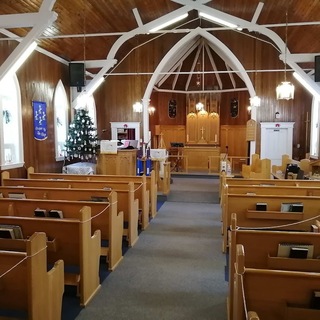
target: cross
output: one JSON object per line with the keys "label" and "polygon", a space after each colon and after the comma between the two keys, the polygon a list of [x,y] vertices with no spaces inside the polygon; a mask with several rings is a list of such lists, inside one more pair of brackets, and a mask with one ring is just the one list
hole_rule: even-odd
{"label": "cross", "polygon": [[309,117],[309,113],[307,111],[305,123],[306,123],[306,133],[305,146],[307,149],[308,145],[308,139],[309,125],[310,121]]}
{"label": "cross", "polygon": [[200,130],[202,135],[201,138],[201,139],[205,138],[203,136],[205,130],[203,126]]}

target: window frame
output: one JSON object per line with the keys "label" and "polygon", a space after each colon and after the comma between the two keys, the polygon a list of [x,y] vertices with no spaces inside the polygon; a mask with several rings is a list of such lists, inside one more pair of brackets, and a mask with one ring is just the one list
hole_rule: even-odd
{"label": "window frame", "polygon": [[16,157],[17,157],[17,161],[13,163],[7,164],[6,165],[4,156],[5,150],[4,132],[3,121],[3,109],[2,100],[0,97],[0,118],[1,116],[0,125],[0,134],[1,132],[0,143],[1,148],[0,151],[0,170],[7,170],[19,168],[23,167],[25,164],[24,160],[23,139],[22,115],[21,92],[19,82],[17,77],[15,73],[13,73],[4,77],[0,82],[0,87],[2,81],[8,81],[7,77],[11,77],[12,83],[14,84],[16,95],[15,99],[17,104],[16,106],[18,133],[18,135],[15,133],[18,139],[18,145],[15,149],[15,151],[18,151]]}
{"label": "window frame", "polygon": [[310,158],[315,159],[319,159],[320,141],[320,100],[315,97],[313,97],[311,114],[310,129]]}
{"label": "window frame", "polygon": [[61,80],[59,80],[56,86],[54,93],[53,99],[54,121],[54,125],[55,147],[55,160],[58,161],[62,161],[65,159],[65,155],[60,155],[59,152],[58,124],[57,119],[57,113],[58,115],[57,109],[59,106],[64,104],[64,103],[59,103],[61,102],[57,100],[60,98],[56,96],[61,92],[63,94],[63,98],[65,101],[65,107],[66,106],[63,113],[64,113],[64,119],[65,137],[64,141],[66,141],[68,133],[68,129],[69,119],[68,115],[69,107],[69,102],[65,88]]}

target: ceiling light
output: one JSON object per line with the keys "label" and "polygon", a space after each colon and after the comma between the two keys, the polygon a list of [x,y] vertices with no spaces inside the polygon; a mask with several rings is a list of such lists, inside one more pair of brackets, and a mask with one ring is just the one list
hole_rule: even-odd
{"label": "ceiling light", "polygon": [[260,107],[261,101],[260,97],[256,96],[255,96],[251,98],[250,99],[250,106],[253,107]]}
{"label": "ceiling light", "polygon": [[279,84],[276,89],[276,96],[278,100],[285,99],[285,100],[289,100],[294,98],[294,85],[287,81],[286,78],[286,66],[287,46],[287,39],[288,19],[288,13],[286,10],[286,25],[285,42],[285,46],[284,65],[284,81]]}
{"label": "ceiling light", "polygon": [[137,103],[136,101],[133,105],[133,111],[137,113],[142,113],[143,109],[143,107],[142,103],[137,101]]}
{"label": "ceiling light", "polygon": [[276,95],[278,100],[283,100],[281,99],[288,100],[293,99],[294,97],[294,85],[287,81],[283,81],[282,83],[277,86],[276,91]]}
{"label": "ceiling light", "polygon": [[187,17],[188,15],[188,13],[186,13],[182,15],[172,19],[154,28],[149,31],[150,32],[155,32],[166,27],[179,21]]}
{"label": "ceiling light", "polygon": [[150,106],[149,105],[148,110],[149,115],[153,115],[155,113],[156,109],[154,106]]}
{"label": "ceiling light", "polygon": [[211,21],[218,23],[218,24],[226,26],[230,28],[240,30],[241,32],[242,28],[241,27],[237,25],[224,20],[210,15],[202,12],[199,12],[199,15],[204,18]]}
{"label": "ceiling light", "polygon": [[199,102],[196,104],[196,110],[198,111],[203,110],[204,106],[203,103]]}

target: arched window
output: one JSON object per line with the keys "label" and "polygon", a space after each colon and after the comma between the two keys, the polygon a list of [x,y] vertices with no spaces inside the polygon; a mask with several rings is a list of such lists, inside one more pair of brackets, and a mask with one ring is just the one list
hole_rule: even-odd
{"label": "arched window", "polygon": [[84,94],[81,98],[78,104],[75,108],[75,110],[80,109],[85,109],[88,111],[88,115],[89,115],[93,123],[93,125],[97,130],[97,125],[96,106],[95,101],[93,95],[87,96],[89,95]]}
{"label": "arched window", "polygon": [[22,123],[20,87],[15,73],[4,77],[0,83],[0,115],[1,119],[0,124],[0,131],[1,135],[0,140],[1,151],[0,149],[1,159],[1,170],[4,170],[22,167],[24,165],[23,144]]}
{"label": "arched window", "polygon": [[319,129],[320,123],[320,101],[316,98],[314,96],[312,104],[311,119],[311,124],[310,145],[310,157],[318,159],[319,157],[319,151],[320,143],[319,139],[320,135],[320,127]]}
{"label": "arched window", "polygon": [[97,128],[96,108],[95,101],[93,95],[92,95],[88,97],[87,98],[87,107],[88,113],[90,117],[92,120],[94,127]]}
{"label": "arched window", "polygon": [[54,117],[55,139],[55,155],[56,161],[64,160],[65,155],[64,152],[64,146],[67,138],[68,128],[68,111],[69,105],[67,95],[65,89],[61,80],[60,79],[55,89],[54,98]]}

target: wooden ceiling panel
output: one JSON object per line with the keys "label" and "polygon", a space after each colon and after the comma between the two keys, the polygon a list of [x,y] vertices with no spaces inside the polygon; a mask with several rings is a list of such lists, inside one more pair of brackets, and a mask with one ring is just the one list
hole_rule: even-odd
{"label": "wooden ceiling panel", "polygon": [[[156,1],[140,0],[56,0],[53,7],[58,16],[51,26],[49,26],[38,40],[39,46],[68,61],[96,60],[105,59],[116,40],[123,34],[139,27],[132,9],[136,9],[144,25],[183,6],[172,0],[160,0]],[[248,21],[252,20],[259,3],[262,7],[257,23],[261,25],[273,25],[269,28],[276,33],[285,41],[286,35],[286,11],[288,10],[287,44],[291,53],[320,53],[320,43],[318,39],[320,32],[320,0],[270,0],[266,1],[252,0],[211,0],[204,5]],[[218,26],[198,17],[197,10],[190,10],[188,18],[174,25],[190,29],[198,27],[207,28],[227,46],[247,69],[252,69],[253,63],[253,44],[252,37],[257,37],[268,41],[264,43],[277,58],[280,53],[272,47],[272,41],[245,29],[241,32],[221,30],[217,31],[211,29]],[[0,14],[29,13],[39,12],[43,0],[1,0]],[[135,47],[160,35],[137,35],[122,45],[116,57],[119,61],[124,57]],[[165,47],[175,43],[188,33],[172,33],[160,38],[159,44],[165,53]],[[11,32],[22,37],[26,35],[30,28],[11,28]],[[220,71],[225,69],[225,64],[222,58],[213,53],[214,59]],[[217,84],[216,75],[211,75],[204,78],[208,87]],[[232,84],[228,74],[219,75],[224,82],[224,88],[231,88]],[[188,75],[182,75],[176,85],[183,89]],[[236,75],[235,80],[237,86],[243,85],[243,81]],[[155,61],[162,61],[157,51],[153,51]],[[274,66],[268,65],[269,68],[275,68],[283,64],[278,61],[274,61]],[[141,70],[150,71],[144,63],[140,63]],[[169,80],[164,83],[168,87],[172,86]],[[194,56],[185,61],[190,64]],[[298,23],[298,26],[291,26],[290,23]],[[316,24],[305,25],[311,22],[315,22]],[[187,69],[184,63],[183,70]]]}

